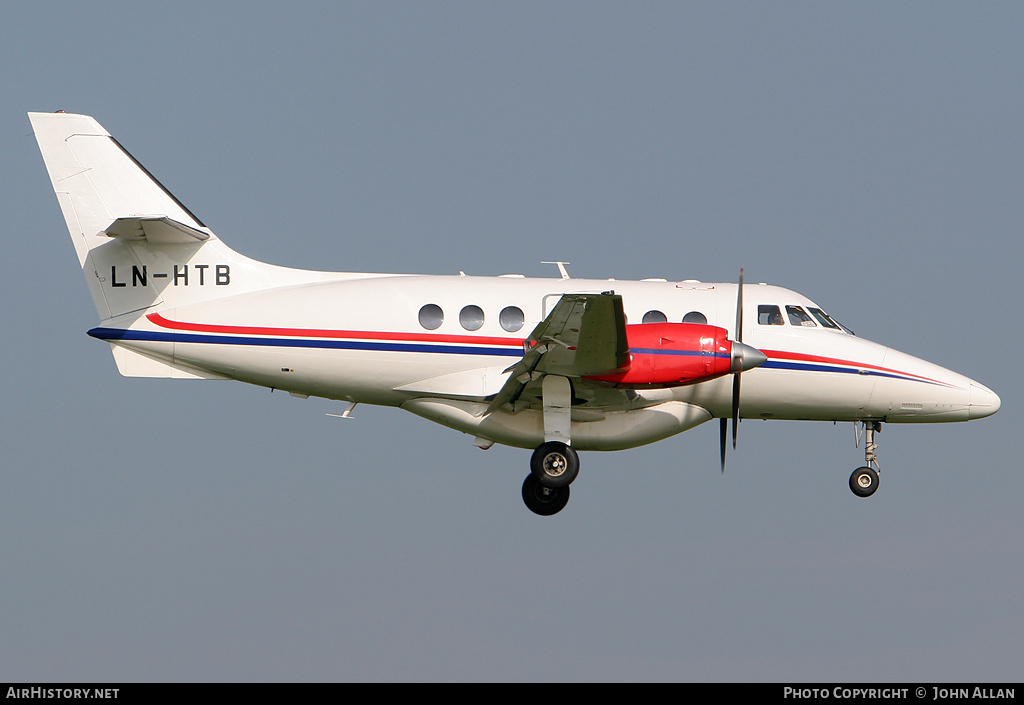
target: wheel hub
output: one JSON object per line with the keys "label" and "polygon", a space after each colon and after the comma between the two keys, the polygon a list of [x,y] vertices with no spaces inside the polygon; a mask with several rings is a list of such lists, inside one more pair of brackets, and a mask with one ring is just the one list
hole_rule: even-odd
{"label": "wheel hub", "polygon": [[549,453],[544,459],[542,463],[545,473],[553,477],[561,476],[567,470],[567,462],[565,457],[559,453]]}

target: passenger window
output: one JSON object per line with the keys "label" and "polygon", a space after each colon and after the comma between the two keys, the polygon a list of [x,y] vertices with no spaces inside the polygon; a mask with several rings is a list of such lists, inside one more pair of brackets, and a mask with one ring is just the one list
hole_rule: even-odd
{"label": "passenger window", "polygon": [[504,330],[510,332],[515,332],[519,330],[523,327],[525,318],[522,310],[515,306],[510,306],[503,309],[499,315],[499,323]]}
{"label": "passenger window", "polygon": [[684,323],[707,324],[707,320],[705,315],[698,311],[692,311],[683,316],[682,322]]}
{"label": "passenger window", "polygon": [[656,310],[651,310],[644,314],[642,321],[643,324],[654,323],[663,323],[667,322],[667,317],[663,312]]}
{"label": "passenger window", "polygon": [[820,309],[809,307],[811,313],[823,327],[834,329],[838,329],[841,327],[833,321],[827,314]]}
{"label": "passenger window", "polygon": [[481,328],[484,322],[484,314],[481,308],[475,305],[468,305],[463,308],[460,313],[459,320],[463,328],[469,331],[475,331]]}
{"label": "passenger window", "polygon": [[786,305],[786,311],[791,325],[797,326],[816,327],[814,322],[811,318],[801,307],[792,305]]}
{"label": "passenger window", "polygon": [[758,305],[758,323],[761,325],[783,325],[783,320],[779,306],[775,305]]}
{"label": "passenger window", "polygon": [[427,304],[422,307],[419,312],[418,319],[421,326],[428,330],[435,330],[442,325],[444,318],[443,310],[437,304]]}

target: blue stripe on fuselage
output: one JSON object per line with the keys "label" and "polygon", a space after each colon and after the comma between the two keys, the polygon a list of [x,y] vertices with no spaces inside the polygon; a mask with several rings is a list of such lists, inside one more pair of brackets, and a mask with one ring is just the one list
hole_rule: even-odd
{"label": "blue stripe on fuselage", "polygon": [[[127,341],[164,342],[275,347],[308,348],[449,354],[521,357],[523,352],[517,348],[508,348],[438,344],[366,341],[345,339],[276,338],[247,336],[231,336],[155,331],[128,330],[98,327],[87,331],[90,336],[107,341]],[[870,370],[769,359],[760,368],[833,373],[854,374],[920,381],[902,375]],[[631,349],[636,354],[729,357],[728,353],[657,349]]]}
{"label": "blue stripe on fuselage", "polygon": [[474,355],[521,357],[523,352],[517,348],[504,349],[493,347],[466,346],[412,343],[378,342],[331,339],[270,338],[242,336],[226,336],[154,331],[144,331],[101,328],[95,328],[88,331],[89,336],[108,341],[124,340],[131,341],[164,342],[281,347],[316,348],[429,353],[448,353]]}
{"label": "blue stripe on fuselage", "polygon": [[834,373],[855,374],[870,376],[875,376],[916,381],[927,381],[912,378],[901,375],[888,373],[872,370],[853,369],[835,366],[807,363],[802,363],[769,359],[768,361],[759,366],[762,368]]}

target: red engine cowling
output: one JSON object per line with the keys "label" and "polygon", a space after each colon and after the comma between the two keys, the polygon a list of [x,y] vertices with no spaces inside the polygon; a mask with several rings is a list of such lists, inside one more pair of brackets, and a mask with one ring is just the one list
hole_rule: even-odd
{"label": "red engine cowling", "polygon": [[625,372],[588,378],[626,387],[667,387],[680,386],[721,376],[730,373],[732,365],[732,342],[728,339],[726,330],[716,326],[687,323],[651,323],[626,325],[626,332],[630,355],[630,366]]}

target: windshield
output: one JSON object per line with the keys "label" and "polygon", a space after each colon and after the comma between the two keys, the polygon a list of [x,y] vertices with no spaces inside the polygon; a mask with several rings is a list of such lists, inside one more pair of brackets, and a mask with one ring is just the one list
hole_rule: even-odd
{"label": "windshield", "polygon": [[827,328],[838,329],[843,331],[850,335],[856,335],[853,331],[840,323],[818,308],[809,307],[808,309],[812,315],[816,318],[821,325]]}

